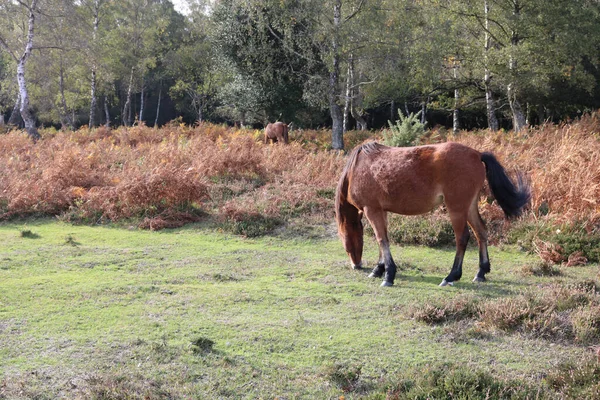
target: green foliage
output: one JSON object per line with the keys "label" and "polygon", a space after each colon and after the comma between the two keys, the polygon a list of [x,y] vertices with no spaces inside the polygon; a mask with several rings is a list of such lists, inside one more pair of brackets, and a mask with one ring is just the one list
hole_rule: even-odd
{"label": "green foliage", "polygon": [[600,398],[600,385],[598,382],[598,376],[600,376],[600,365],[596,360],[586,359],[579,363],[570,362],[566,363],[562,363],[556,367],[549,370],[548,374],[544,379],[547,384],[555,390],[563,394],[565,398],[580,399],[595,399]]}
{"label": "green foliage", "polygon": [[338,362],[328,366],[325,369],[325,374],[328,380],[345,392],[350,392],[355,389],[361,376],[362,366],[357,364],[350,364]]}
{"label": "green foliage", "polygon": [[213,351],[213,347],[215,343],[213,340],[203,337],[198,337],[192,341],[192,351],[197,354],[200,354]]}
{"label": "green foliage", "polygon": [[399,376],[400,383],[389,390],[386,399],[394,400],[423,399],[444,399],[448,398],[457,399],[485,400],[498,399],[528,399],[532,398],[541,399],[550,398],[545,389],[526,384],[519,380],[507,380],[499,378],[487,372],[459,365],[449,364],[442,364],[433,366],[425,366],[404,371]]}
{"label": "green foliage", "polygon": [[22,230],[20,234],[21,237],[31,239],[36,239],[40,238],[40,236],[30,230],[26,229],[27,230]]}
{"label": "green foliage", "polygon": [[416,145],[425,132],[425,125],[420,122],[419,118],[421,111],[415,114],[411,113],[405,117],[400,109],[398,109],[399,119],[394,123],[388,121],[389,128],[384,130],[382,134],[384,138],[384,143],[389,146],[407,147]]}
{"label": "green foliage", "polygon": [[534,251],[536,241],[544,241],[552,244],[556,246],[560,253],[561,259],[565,262],[572,254],[579,254],[587,259],[588,262],[600,262],[600,233],[596,232],[588,232],[585,223],[577,221],[568,224],[563,224],[555,225],[551,223],[540,221],[529,221],[516,224],[507,233],[506,239],[508,243],[514,244],[518,244],[528,251]]}
{"label": "green foliage", "polygon": [[222,225],[226,230],[238,235],[241,235],[247,237],[256,237],[266,235],[282,224],[281,219],[262,215],[258,213],[246,212],[239,212],[232,216]]}

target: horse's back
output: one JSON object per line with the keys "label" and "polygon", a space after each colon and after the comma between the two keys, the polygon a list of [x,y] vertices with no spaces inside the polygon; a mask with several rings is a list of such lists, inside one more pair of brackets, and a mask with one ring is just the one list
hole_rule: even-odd
{"label": "horse's back", "polygon": [[485,176],[485,170],[478,151],[458,143],[448,142],[446,143],[402,148],[379,145],[364,145],[364,152],[359,152],[352,174],[350,193],[351,200],[360,208],[367,206],[375,206],[391,212],[413,215],[427,212],[439,205],[443,200],[460,201],[466,196],[473,197],[473,192],[481,189]]}
{"label": "horse's back", "polygon": [[287,144],[287,125],[280,121],[273,123],[268,123],[265,129],[265,134],[266,138],[274,140],[284,140]]}

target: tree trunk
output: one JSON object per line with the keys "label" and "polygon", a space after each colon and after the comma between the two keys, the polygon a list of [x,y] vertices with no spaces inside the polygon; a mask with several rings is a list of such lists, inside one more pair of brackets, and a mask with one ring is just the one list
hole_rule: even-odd
{"label": "tree trunk", "polygon": [[7,125],[17,127],[20,125],[20,93],[19,95],[18,93],[17,98],[10,116],[8,122],[7,120]]}
{"label": "tree trunk", "polygon": [[346,92],[344,104],[343,119],[343,133],[345,134],[348,130],[349,118],[351,105],[351,101],[353,93],[352,87],[354,83],[352,81],[352,67],[353,69],[352,54],[348,61],[348,67],[346,81]]}
{"label": "tree trunk", "polygon": [[[460,95],[458,87],[455,87],[454,94],[453,120],[453,134],[458,136],[460,128],[459,119],[459,115]],[[458,82],[458,76],[457,69],[458,67],[456,59],[453,68],[453,73],[456,86]]]}
{"label": "tree trunk", "polygon": [[91,97],[89,117],[89,121],[88,125],[90,129],[94,127],[96,122],[95,121],[95,112],[97,100],[96,97],[96,66],[93,64],[91,74]]}
{"label": "tree trunk", "polygon": [[143,122],[143,116],[145,100],[144,98],[145,94],[144,81],[142,80],[141,96],[140,101],[140,106],[139,119],[138,123],[141,125]]}
{"label": "tree trunk", "polygon": [[[507,87],[507,95],[513,119],[513,130],[516,132],[520,132],[526,125],[525,117],[520,103],[517,98],[518,93],[516,80],[517,68],[517,61],[514,57],[514,49],[519,45],[520,37],[515,28],[511,33],[511,52],[509,58],[509,68],[511,76],[511,81]],[[520,14],[521,6],[519,1],[514,1],[513,15],[517,21],[520,19]]]}
{"label": "tree trunk", "polygon": [[124,125],[126,126],[130,126],[131,124],[131,99],[133,83],[134,67],[131,68],[130,78],[126,99],[126,101],[123,110],[122,120]]}
{"label": "tree trunk", "polygon": [[34,141],[36,141],[41,138],[36,127],[36,121],[32,111],[30,108],[28,92],[27,90],[25,76],[25,67],[27,60],[31,54],[33,46],[34,32],[35,16],[34,11],[38,0],[32,0],[29,10],[28,31],[26,46],[23,54],[20,58],[17,64],[17,77],[19,88],[20,98],[21,96],[20,112],[24,122],[27,133]]}
{"label": "tree trunk", "polygon": [[105,126],[106,128],[110,128],[110,114],[108,105],[108,101],[106,96],[104,96],[104,102],[105,120]]}
{"label": "tree trunk", "polygon": [[392,100],[390,104],[390,118],[389,120],[393,122],[394,120],[395,122],[395,116],[396,108],[395,110],[396,105],[394,100]]}
{"label": "tree trunk", "polygon": [[513,125],[513,130],[516,132],[520,132],[526,125],[526,120],[520,103],[517,98],[517,92],[515,88],[515,83],[511,82],[507,87],[507,94],[512,115]]}
{"label": "tree trunk", "polygon": [[61,122],[61,129],[65,130],[69,128],[73,129],[73,122],[69,120],[68,113],[68,109],[65,96],[64,89],[64,67],[62,57],[60,61],[59,80],[59,90],[61,97],[61,101],[59,109],[59,114]]}
{"label": "tree trunk", "polygon": [[154,123],[154,127],[157,128],[158,126],[159,114],[161,102],[162,88],[159,91],[158,99],[157,103],[156,114]]}
{"label": "tree trunk", "polygon": [[427,106],[430,100],[430,99],[428,96],[427,99],[421,103],[421,113],[420,120],[421,124],[425,125],[427,122],[426,118]]}
{"label": "tree trunk", "polygon": [[339,92],[338,94],[339,66],[340,61],[339,48],[339,30],[341,23],[341,9],[342,5],[341,0],[335,0],[333,12],[334,16],[333,21],[332,50],[332,66],[329,77],[329,98],[330,112],[332,120],[332,148],[335,150],[343,150],[344,146],[343,139],[343,114],[338,102]]}
{"label": "tree trunk", "polygon": [[488,128],[492,131],[497,131],[499,128],[499,124],[495,112],[495,104],[490,84],[491,82],[491,74],[488,67],[488,54],[490,50],[490,36],[488,32],[489,28],[489,7],[488,0],[484,0],[485,29],[484,40],[484,62],[485,66],[484,71],[484,83]]}
{"label": "tree trunk", "polygon": [[[95,113],[97,104],[96,91],[96,73],[97,67],[95,58],[92,63],[91,72],[91,97],[89,119],[89,123],[88,125],[90,129],[95,126]],[[94,18],[92,40],[94,45],[96,42],[97,34],[99,23],[99,0],[95,0],[93,12],[94,12]]]}
{"label": "tree trunk", "polygon": [[350,99],[350,111],[353,118],[355,119],[357,127],[356,128],[360,130],[367,130],[367,123],[363,116],[362,109],[362,95],[360,91],[360,87],[355,87],[354,68],[354,60],[351,56],[350,63],[351,67],[349,70],[350,82],[352,83],[352,87]]}

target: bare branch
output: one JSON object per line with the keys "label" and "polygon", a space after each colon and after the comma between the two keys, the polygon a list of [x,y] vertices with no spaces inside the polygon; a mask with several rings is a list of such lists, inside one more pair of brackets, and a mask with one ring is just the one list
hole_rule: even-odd
{"label": "bare branch", "polygon": [[355,17],[361,10],[365,2],[365,0],[360,0],[360,2],[358,6],[354,12],[344,19],[344,23]]}
{"label": "bare branch", "polygon": [[282,43],[285,48],[293,53],[298,56],[306,60],[313,62],[315,62],[316,61],[310,58],[309,58],[304,55],[299,53],[293,49],[288,47],[280,36],[275,33],[271,26],[267,22],[267,27],[270,33],[278,40]]}
{"label": "bare branch", "polygon": [[9,47],[5,41],[4,38],[0,37],[0,44],[5,50],[14,60],[18,62],[18,59],[14,53]]}

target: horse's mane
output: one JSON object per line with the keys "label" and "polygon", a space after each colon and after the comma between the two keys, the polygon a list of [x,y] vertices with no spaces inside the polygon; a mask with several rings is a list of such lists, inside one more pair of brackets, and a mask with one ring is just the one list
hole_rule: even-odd
{"label": "horse's mane", "polygon": [[364,143],[358,148],[358,152],[363,152],[368,155],[371,154],[375,154],[379,152],[384,146],[374,141],[370,141],[365,143]]}
{"label": "horse's mane", "polygon": [[359,155],[362,152],[368,155],[378,153],[384,146],[374,141],[370,141],[357,146],[350,154],[340,177],[336,191],[335,202],[336,214],[339,222],[340,221],[348,217],[342,211],[342,209],[345,205],[351,171],[353,170]]}

